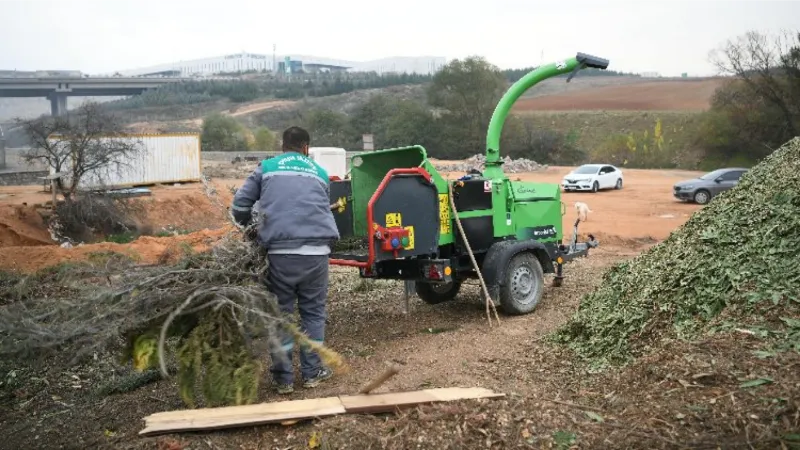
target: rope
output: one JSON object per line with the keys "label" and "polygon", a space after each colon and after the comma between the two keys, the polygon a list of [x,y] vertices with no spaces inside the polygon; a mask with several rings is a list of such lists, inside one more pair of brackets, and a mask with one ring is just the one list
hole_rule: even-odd
{"label": "rope", "polygon": [[491,328],[492,324],[492,317],[489,309],[494,312],[495,319],[500,323],[500,319],[495,306],[491,299],[483,277],[463,228],[455,206],[452,184],[448,181],[448,187],[451,210],[452,210],[455,221],[465,245],[473,266],[477,274],[485,297],[487,319]]}

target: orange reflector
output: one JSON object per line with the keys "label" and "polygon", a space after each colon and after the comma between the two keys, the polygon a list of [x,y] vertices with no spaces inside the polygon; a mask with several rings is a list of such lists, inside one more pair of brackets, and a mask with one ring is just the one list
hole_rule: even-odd
{"label": "orange reflector", "polygon": [[452,272],[452,271],[451,267],[447,266],[446,268],[445,266],[444,272],[446,276],[450,276]]}
{"label": "orange reflector", "polygon": [[558,264],[562,264],[563,263],[563,259],[562,257],[558,257],[556,261],[557,261]]}

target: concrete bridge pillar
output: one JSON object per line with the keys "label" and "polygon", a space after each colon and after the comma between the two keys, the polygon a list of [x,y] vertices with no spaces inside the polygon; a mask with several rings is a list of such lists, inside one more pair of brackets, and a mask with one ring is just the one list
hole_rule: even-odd
{"label": "concrete bridge pillar", "polygon": [[0,128],[0,169],[5,169],[6,167],[6,158],[5,143],[5,139],[3,136],[2,132],[2,128]]}
{"label": "concrete bridge pillar", "polygon": [[51,103],[51,114],[55,117],[64,115],[67,111],[67,95],[63,94],[53,93],[48,96]]}

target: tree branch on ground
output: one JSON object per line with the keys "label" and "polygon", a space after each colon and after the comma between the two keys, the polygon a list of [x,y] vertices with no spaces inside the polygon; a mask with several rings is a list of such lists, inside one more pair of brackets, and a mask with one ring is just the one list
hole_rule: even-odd
{"label": "tree branch on ground", "polygon": [[[263,286],[269,267],[264,250],[246,238],[258,221],[245,228],[239,226],[226,214],[232,223],[230,230],[210,251],[199,254],[189,253],[170,265],[140,266],[123,262],[112,264],[73,264],[57,269],[59,290],[47,278],[51,273],[46,271],[1,288],[12,291],[10,297],[19,299],[0,308],[0,358],[48,358],[54,354],[71,355],[74,363],[94,354],[108,351],[119,352],[124,362],[141,371],[159,367],[167,377],[166,352],[172,347],[177,361],[177,379],[180,395],[187,405],[195,407],[198,385],[205,405],[210,406],[252,403],[256,400],[264,369],[261,360],[263,350],[279,350],[282,345],[279,328],[291,334],[299,345],[309,346],[318,352],[327,365],[335,369],[345,367],[341,357],[327,348],[310,340],[294,323],[293,319],[280,311],[275,297]],[[55,291],[23,296],[12,293],[32,284],[42,284]],[[212,202],[225,210],[215,191],[208,189]]]}

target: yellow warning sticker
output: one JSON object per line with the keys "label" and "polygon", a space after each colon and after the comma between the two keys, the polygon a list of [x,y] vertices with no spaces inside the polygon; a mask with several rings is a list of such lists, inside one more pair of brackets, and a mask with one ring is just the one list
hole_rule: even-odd
{"label": "yellow warning sticker", "polygon": [[440,230],[440,234],[449,234],[451,230],[450,207],[449,201],[448,194],[439,194],[439,208]]}
{"label": "yellow warning sticker", "polygon": [[408,231],[409,235],[408,236],[408,245],[404,247],[407,250],[413,250],[414,248],[414,227],[412,226],[408,226],[403,228]]}
{"label": "yellow warning sticker", "polygon": [[386,228],[397,227],[402,227],[402,218],[401,213],[386,213],[385,218]]}

